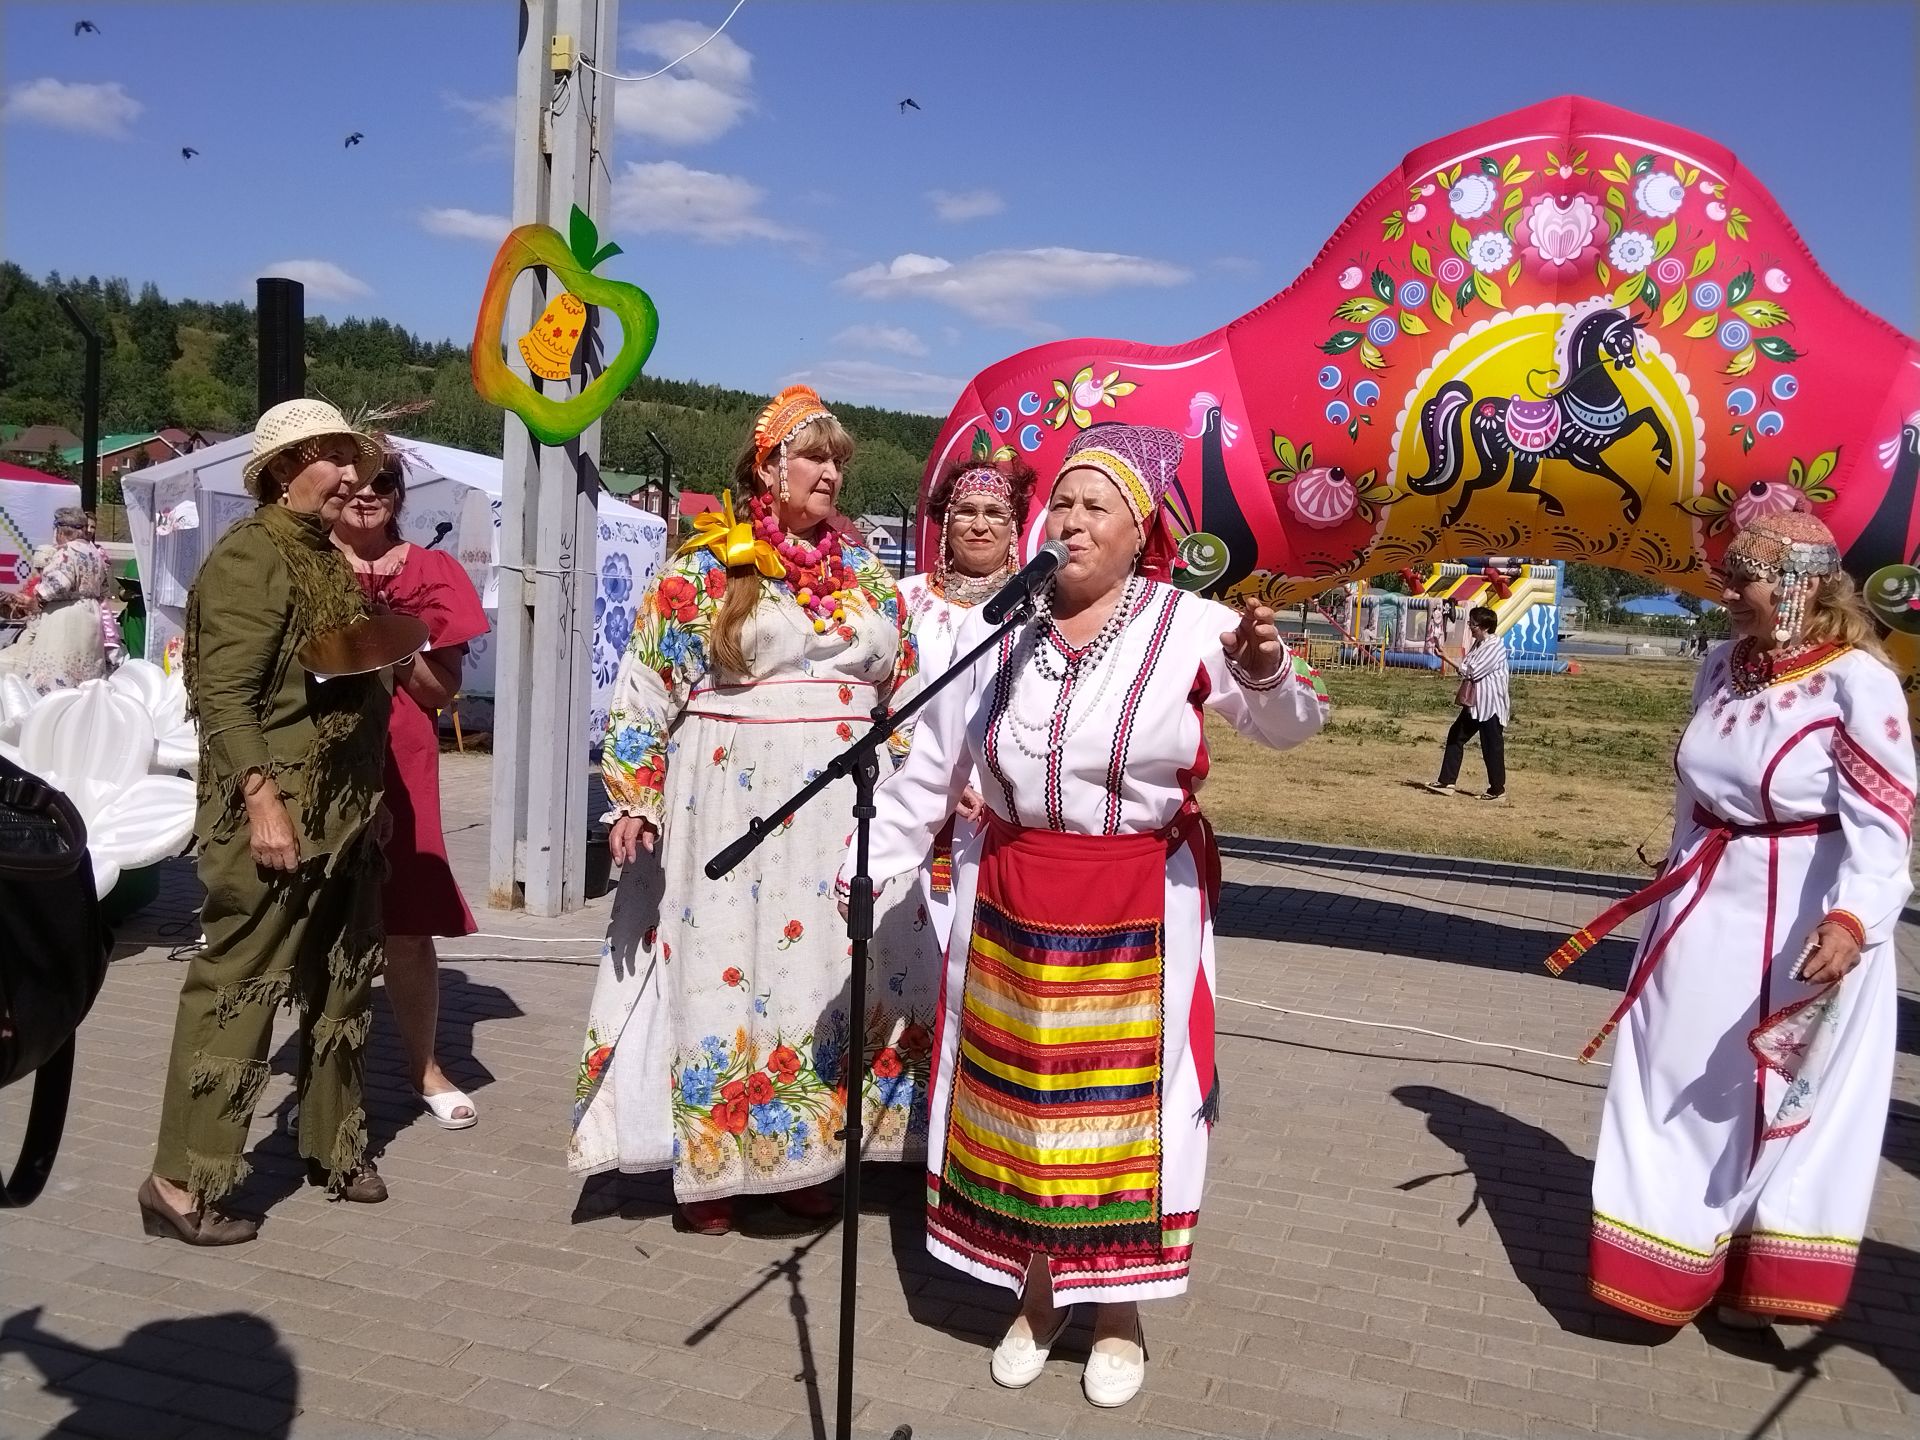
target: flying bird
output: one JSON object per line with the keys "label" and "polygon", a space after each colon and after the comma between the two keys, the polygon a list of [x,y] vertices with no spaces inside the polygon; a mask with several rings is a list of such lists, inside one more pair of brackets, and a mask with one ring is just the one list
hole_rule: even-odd
{"label": "flying bird", "polygon": [[910,97],[904,99],[899,102],[899,107],[900,113],[904,114],[909,107],[917,111],[922,108]]}
{"label": "flying bird", "polygon": [[182,147],[180,152],[183,160],[190,160],[196,157],[200,153],[197,149],[190,147]]}
{"label": "flying bird", "polygon": [[74,35],[78,36],[84,33],[89,33],[97,35],[101,33],[95,23],[89,20],[82,19],[74,24]]}
{"label": "flying bird", "polygon": [[364,137],[363,132],[355,131],[348,135],[345,140],[343,148],[349,148],[361,143]]}

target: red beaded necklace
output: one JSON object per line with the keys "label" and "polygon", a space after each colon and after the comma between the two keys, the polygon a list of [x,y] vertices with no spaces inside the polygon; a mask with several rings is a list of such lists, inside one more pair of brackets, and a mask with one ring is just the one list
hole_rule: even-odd
{"label": "red beaded necklace", "polygon": [[1730,680],[1736,693],[1750,695],[1777,684],[1797,680],[1819,668],[1850,647],[1843,644],[1826,643],[1802,644],[1761,653],[1753,637],[1744,637],[1734,645],[1730,660]]}
{"label": "red beaded necklace", "polygon": [[816,633],[824,633],[830,624],[845,619],[845,602],[859,589],[857,576],[843,559],[841,536],[831,525],[823,525],[819,541],[812,545],[787,535],[779,522],[772,497],[764,492],[751,497],[748,506],[755,534],[772,545],[787,570],[783,580],[812,621]]}

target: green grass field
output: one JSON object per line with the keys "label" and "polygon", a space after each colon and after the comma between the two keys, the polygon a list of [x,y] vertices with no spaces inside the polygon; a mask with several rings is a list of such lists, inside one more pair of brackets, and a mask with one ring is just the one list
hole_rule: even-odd
{"label": "green grass field", "polygon": [[[1508,806],[1493,806],[1467,797],[1437,797],[1417,787],[1437,774],[1444,735],[1457,710],[1452,701],[1457,681],[1427,672],[1329,670],[1325,676],[1334,704],[1334,717],[1322,736],[1279,755],[1242,739],[1217,719],[1208,721],[1213,768],[1202,799],[1221,832],[1644,874],[1634,848],[1644,840],[1649,855],[1662,855],[1669,839],[1673,790],[1672,752],[1688,717],[1693,667],[1683,662],[1583,661],[1581,675],[1513,677],[1514,723],[1507,736]],[[1468,747],[1462,791],[1485,789],[1477,742]]]}

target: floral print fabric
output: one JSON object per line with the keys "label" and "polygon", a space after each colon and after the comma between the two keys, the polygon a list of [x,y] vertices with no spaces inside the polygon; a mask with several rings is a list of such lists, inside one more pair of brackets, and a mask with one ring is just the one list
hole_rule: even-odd
{"label": "floral print fabric", "polygon": [[934,973],[871,975],[868,1013],[856,1028],[848,1011],[848,943],[831,888],[850,825],[851,785],[841,781],[721,881],[705,878],[707,859],[826,765],[892,695],[912,656],[892,579],[867,550],[846,548],[862,592],[842,624],[817,634],[785,584],[768,581],[741,637],[757,672],[751,681],[714,669],[709,654],[712,627],[728,577],[707,551],[673,559],[641,599],[614,693],[602,769],[613,814],[642,816],[661,830],[656,850],[624,873],[577,1075],[570,1164],[576,1171],[673,1169],[676,1196],[683,1201],[795,1189],[837,1176],[854,1033],[857,1028],[868,1159],[914,1159],[924,1152]]}

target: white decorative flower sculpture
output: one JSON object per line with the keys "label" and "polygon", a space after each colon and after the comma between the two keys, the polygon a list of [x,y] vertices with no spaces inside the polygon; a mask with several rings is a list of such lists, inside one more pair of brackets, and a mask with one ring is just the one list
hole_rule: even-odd
{"label": "white decorative flower sculpture", "polygon": [[142,682],[137,676],[121,688],[111,681],[89,681],[76,688],[56,690],[38,699],[24,715],[17,748],[18,764],[67,794],[85,820],[97,894],[106,897],[125,870],[143,868],[180,851],[194,831],[196,792],[194,781],[176,775],[151,773],[158,765],[155,718],[137,692]]}
{"label": "white decorative flower sculpture", "polygon": [[180,771],[196,775],[199,755],[198,729],[187,713],[188,700],[183,679],[178,673],[171,674],[149,661],[136,659],[126,661],[113,672],[109,682],[119,692],[137,699],[148,712],[155,729],[156,751],[151,767],[154,772],[168,774]]}
{"label": "white decorative flower sculpture", "polygon": [[8,670],[0,673],[0,754],[18,763],[17,748],[21,730],[26,714],[38,700],[37,692],[16,672]]}

